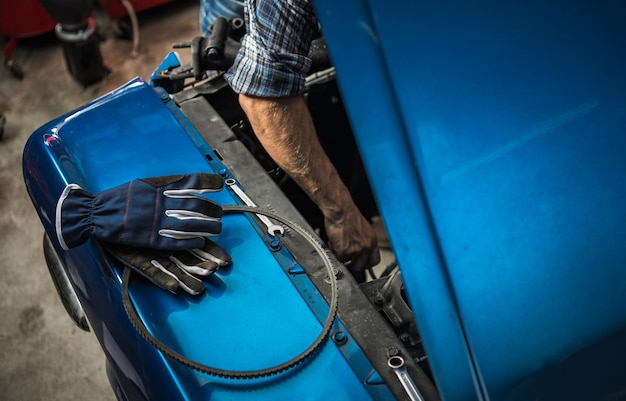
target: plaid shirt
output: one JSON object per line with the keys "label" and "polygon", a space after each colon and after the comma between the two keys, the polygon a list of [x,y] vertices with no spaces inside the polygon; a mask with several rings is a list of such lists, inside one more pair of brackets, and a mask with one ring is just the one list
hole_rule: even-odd
{"label": "plaid shirt", "polygon": [[318,25],[311,2],[307,0],[247,0],[245,6],[245,17],[247,33],[242,40],[242,46],[231,69],[226,74],[226,78],[235,92],[258,97],[285,97],[302,94],[306,75],[311,65],[311,61],[307,56],[311,42],[318,29]]}

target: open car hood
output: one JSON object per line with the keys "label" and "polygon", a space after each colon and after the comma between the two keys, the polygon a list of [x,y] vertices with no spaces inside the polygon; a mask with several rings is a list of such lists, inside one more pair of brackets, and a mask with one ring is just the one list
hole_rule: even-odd
{"label": "open car hood", "polygon": [[315,4],[337,72],[338,80],[372,186],[405,281],[406,291],[417,320],[442,398],[447,400],[604,399],[626,394],[626,183],[626,41],[625,8],[622,2],[555,1],[551,2],[417,2],[356,0],[344,1],[317,0]]}

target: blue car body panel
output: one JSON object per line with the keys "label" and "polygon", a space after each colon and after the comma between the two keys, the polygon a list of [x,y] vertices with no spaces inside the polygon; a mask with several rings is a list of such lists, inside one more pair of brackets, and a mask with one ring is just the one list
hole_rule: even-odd
{"label": "blue car body panel", "polygon": [[[626,26],[626,6],[620,1],[507,2],[316,0],[315,4],[337,74],[341,91],[375,195],[389,234],[441,397],[448,401],[483,400],[610,400],[626,398]],[[391,399],[391,394],[352,340],[342,347],[328,341],[315,357],[286,374],[243,382],[211,377],[194,371],[168,359],[142,339],[125,317],[120,295],[121,271],[94,241],[65,253],[54,239],[55,201],[67,183],[74,181],[93,193],[135,178],[197,171],[218,172],[224,167],[165,93],[136,79],[117,90],[39,128],[27,142],[24,154],[24,177],[31,197],[111,366],[108,373],[120,399],[136,400],[255,399]],[[207,292],[198,298],[173,297],[138,279],[131,282],[131,296],[149,330],[176,350],[196,360],[224,369],[249,370],[283,362],[303,350],[319,332],[328,306],[304,274],[293,277],[287,271],[295,263],[288,251],[270,252],[265,235],[244,215],[231,215],[218,242],[232,254],[235,264],[207,281]],[[221,204],[236,203],[227,191],[210,196]],[[304,287],[312,297],[301,297]]]}
{"label": "blue car body panel", "polygon": [[621,1],[527,1],[523,2],[401,1],[350,0],[341,2],[318,0],[315,4],[337,72],[338,80],[365,165],[404,277],[406,287],[443,400],[605,400],[626,398],[626,87],[626,6]]}
{"label": "blue car body panel", "polygon": [[[350,337],[341,347],[328,339],[317,353],[295,368],[271,377],[247,380],[219,378],[195,371],[164,356],[140,336],[126,316],[121,298],[122,271],[93,240],[69,251],[60,250],[55,232],[56,199],[68,182],[74,182],[94,193],[136,178],[203,171],[229,173],[209,147],[198,145],[201,141],[191,125],[164,92],[156,90],[137,78],[116,90],[43,126],[31,136],[24,150],[24,176],[31,198],[110,364],[109,375],[120,400],[225,400],[290,399],[296,395],[301,399],[374,399],[385,400],[393,398],[383,382],[365,383],[375,372]],[[297,263],[285,248],[273,253],[268,247],[268,237],[245,214],[224,215],[222,233],[215,240],[232,255],[234,263],[206,280],[206,291],[200,296],[172,295],[141,279],[131,279],[130,296],[149,332],[177,352],[197,362],[221,369],[239,371],[266,369],[288,361],[305,350],[321,332],[329,307],[304,274],[287,274]],[[221,204],[237,204],[226,189],[207,196]],[[342,330],[338,320],[334,330]],[[306,299],[299,291],[306,288]]]}

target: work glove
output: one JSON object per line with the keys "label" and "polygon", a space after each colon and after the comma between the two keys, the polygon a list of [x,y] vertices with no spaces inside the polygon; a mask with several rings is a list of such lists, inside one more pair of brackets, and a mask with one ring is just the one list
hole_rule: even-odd
{"label": "work glove", "polygon": [[201,280],[193,275],[208,277],[221,267],[229,265],[231,261],[230,255],[222,248],[210,240],[206,240],[205,244],[202,248],[176,251],[167,251],[144,248],[139,248],[116,244],[100,242],[104,249],[125,266],[142,275],[162,289],[175,293],[179,287],[191,295],[198,295],[205,289]]}
{"label": "work glove", "polygon": [[102,241],[134,247],[167,250],[175,250],[203,248],[205,244],[205,237],[219,234],[221,230],[222,207],[210,200],[196,195],[222,190],[223,180],[218,174],[194,173],[192,174],[165,176],[134,180],[96,194],[86,191],[76,184],[69,184],[62,193],[56,206],[56,232],[60,245],[66,250],[84,243],[92,235]]}

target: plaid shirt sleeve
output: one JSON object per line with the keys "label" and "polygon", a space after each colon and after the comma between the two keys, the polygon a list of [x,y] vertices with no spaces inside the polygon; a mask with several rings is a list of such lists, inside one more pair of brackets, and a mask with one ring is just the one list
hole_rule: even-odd
{"label": "plaid shirt sleeve", "polygon": [[307,0],[247,0],[245,6],[245,15],[247,34],[243,37],[241,48],[232,67],[226,74],[226,78],[235,92],[247,95],[263,97],[285,97],[302,94],[306,75],[311,65],[311,61],[307,56],[311,42],[317,31],[317,22],[311,2]]}

